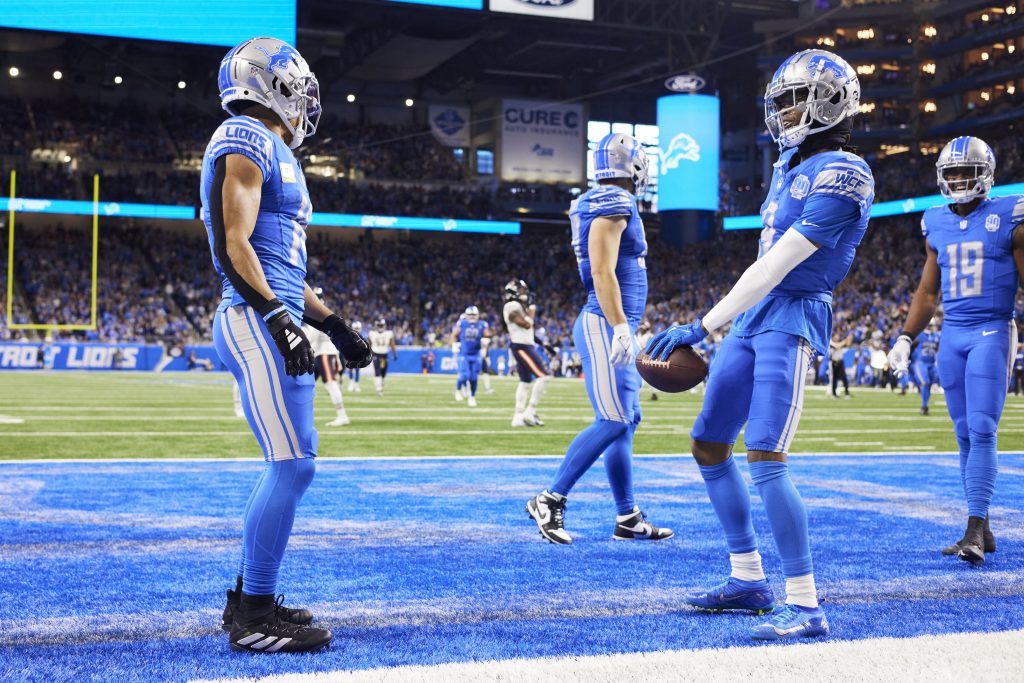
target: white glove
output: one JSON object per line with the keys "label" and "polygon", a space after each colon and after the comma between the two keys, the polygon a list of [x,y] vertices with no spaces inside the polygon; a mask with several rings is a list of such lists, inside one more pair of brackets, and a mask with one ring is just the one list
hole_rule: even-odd
{"label": "white glove", "polygon": [[613,366],[618,367],[626,367],[634,362],[637,354],[637,349],[634,337],[629,327],[628,323],[622,323],[614,326],[613,331],[614,335],[611,345],[610,361]]}
{"label": "white glove", "polygon": [[457,342],[453,343],[451,348],[453,356],[454,355],[458,355],[460,352],[461,348],[461,344],[460,342]]}
{"label": "white glove", "polygon": [[888,355],[888,362],[891,370],[897,379],[901,378],[906,375],[909,371],[912,341],[910,337],[906,335],[900,335]]}

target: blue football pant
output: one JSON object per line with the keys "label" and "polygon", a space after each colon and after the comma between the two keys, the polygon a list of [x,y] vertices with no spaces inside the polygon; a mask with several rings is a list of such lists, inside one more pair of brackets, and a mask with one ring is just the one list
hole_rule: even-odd
{"label": "blue football pant", "polygon": [[214,344],[221,360],[237,381],[241,395],[244,414],[264,454],[265,459],[269,461],[316,456],[318,437],[313,422],[313,408],[315,381],[313,374],[291,377],[286,374],[280,354],[262,319],[247,305],[229,306],[222,304],[215,315],[213,327]]}
{"label": "blue football pant", "polygon": [[913,375],[915,384],[917,385],[921,394],[922,407],[927,407],[930,401],[931,389],[932,385],[939,382],[937,366],[933,358],[931,361],[915,361],[913,365]]}
{"label": "blue football pant", "polygon": [[969,516],[986,518],[993,497],[998,469],[997,456],[997,428],[1004,405],[1017,344],[1016,324],[1011,320],[968,326],[957,326],[948,322],[943,325],[937,359],[940,368],[939,376],[958,442],[961,447],[963,487],[967,498]]}
{"label": "blue football pant", "polygon": [[577,317],[573,332],[575,345],[580,352],[587,392],[595,414],[595,423],[578,434],[572,442],[549,490],[566,496],[574,485],[603,453],[606,472],[619,515],[632,513],[634,502],[631,461],[633,436],[641,418],[639,395],[642,381],[634,365],[618,368],[612,366],[609,360],[614,329],[603,316],[584,311]]}
{"label": "blue football pant", "polygon": [[481,371],[482,361],[480,354],[475,355],[459,355],[457,358],[457,364],[458,372],[456,388],[460,389],[467,383],[470,385],[471,395],[475,396],[477,387],[478,378]]}

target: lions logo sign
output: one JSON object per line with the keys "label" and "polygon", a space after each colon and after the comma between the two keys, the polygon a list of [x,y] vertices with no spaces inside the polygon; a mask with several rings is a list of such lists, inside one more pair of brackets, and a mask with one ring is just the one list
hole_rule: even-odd
{"label": "lions logo sign", "polygon": [[673,210],[717,210],[719,202],[719,155],[720,139],[719,124],[720,110],[718,97],[700,94],[680,94],[660,97],[657,104],[657,116],[659,143],[658,198],[658,211]]}
{"label": "lions logo sign", "polygon": [[700,146],[691,135],[682,132],[675,135],[669,143],[667,149],[661,151],[661,174],[665,175],[672,169],[678,168],[681,161],[687,160],[694,162],[700,162]]}

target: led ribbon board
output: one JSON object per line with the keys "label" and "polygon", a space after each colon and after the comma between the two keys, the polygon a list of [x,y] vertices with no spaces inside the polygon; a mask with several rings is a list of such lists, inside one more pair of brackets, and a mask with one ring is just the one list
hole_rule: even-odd
{"label": "led ribbon board", "polygon": [[719,183],[720,103],[717,97],[695,94],[682,94],[662,97],[657,100],[657,121],[659,130],[658,199],[658,210],[700,210],[717,211],[719,207]]}
{"label": "led ribbon board", "polygon": [[271,36],[294,44],[296,29],[296,0],[199,0],[107,0],[99,4],[93,0],[32,0],[4,3],[0,16],[0,26],[67,33],[79,33],[209,45],[232,46],[256,36]]}

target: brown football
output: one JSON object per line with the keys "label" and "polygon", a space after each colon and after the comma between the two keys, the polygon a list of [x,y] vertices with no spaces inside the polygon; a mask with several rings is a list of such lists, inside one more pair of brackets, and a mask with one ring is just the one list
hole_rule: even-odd
{"label": "brown football", "polygon": [[639,373],[648,384],[656,390],[668,393],[676,393],[686,391],[694,387],[704,380],[708,372],[707,363],[689,346],[680,346],[673,350],[666,361],[655,360],[642,351],[636,359],[636,366]]}

